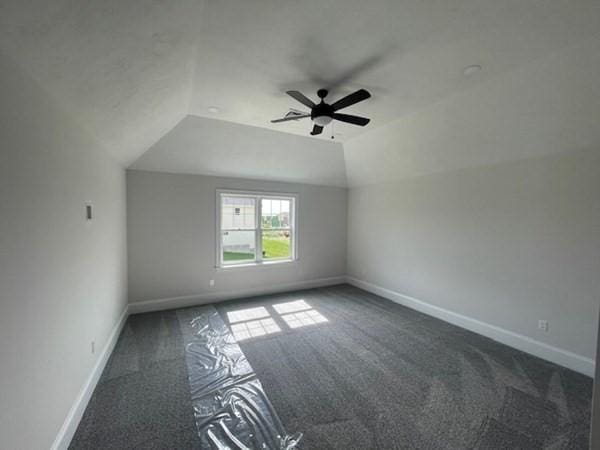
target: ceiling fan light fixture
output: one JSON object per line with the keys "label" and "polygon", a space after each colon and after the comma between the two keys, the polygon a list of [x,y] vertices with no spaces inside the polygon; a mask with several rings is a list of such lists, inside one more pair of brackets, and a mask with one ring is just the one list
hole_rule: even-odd
{"label": "ceiling fan light fixture", "polygon": [[329,124],[333,119],[331,116],[323,115],[319,116],[317,116],[313,118],[313,122],[317,125],[323,127]]}

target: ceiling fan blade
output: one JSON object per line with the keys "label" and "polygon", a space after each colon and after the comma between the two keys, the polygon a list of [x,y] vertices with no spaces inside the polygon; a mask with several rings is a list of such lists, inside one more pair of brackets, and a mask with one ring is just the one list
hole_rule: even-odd
{"label": "ceiling fan blade", "polygon": [[368,124],[370,121],[370,119],[363,117],[352,115],[336,113],[334,113],[333,118],[340,121],[345,122],[356,125],[364,126]]}
{"label": "ceiling fan blade", "polygon": [[345,108],[371,97],[370,93],[364,89],[361,89],[339,100],[331,105],[335,111]]}
{"label": "ceiling fan blade", "polygon": [[310,117],[310,114],[306,114],[304,115],[291,115],[287,117],[282,118],[273,120],[271,120],[271,123],[277,123],[294,120]]}
{"label": "ceiling fan blade", "polygon": [[353,66],[348,68],[345,72],[341,74],[335,79],[330,79],[328,83],[320,84],[324,86],[331,92],[335,92],[340,86],[346,85],[352,80],[357,78],[362,74],[371,70],[375,67],[381,64],[384,58],[389,51],[389,49],[385,49],[381,52],[371,56],[366,59],[359,62]]}
{"label": "ceiling fan blade", "polygon": [[286,92],[286,93],[293,98],[304,105],[312,109],[315,105],[316,106],[314,102],[298,91],[290,90]]}
{"label": "ceiling fan blade", "polygon": [[315,124],[313,128],[313,129],[310,134],[314,136],[314,135],[318,135],[322,133],[323,129],[323,127]]}

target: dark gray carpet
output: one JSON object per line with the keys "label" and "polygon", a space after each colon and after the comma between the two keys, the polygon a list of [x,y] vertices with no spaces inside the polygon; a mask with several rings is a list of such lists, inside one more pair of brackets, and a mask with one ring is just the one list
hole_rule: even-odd
{"label": "dark gray carpet", "polygon": [[128,319],[81,421],[69,448],[75,449],[193,449],[200,448],[195,426],[182,338],[175,310],[139,315],[132,315]]}
{"label": "dark gray carpet", "polygon": [[[483,449],[586,449],[588,442],[592,387],[591,379],[355,288],[345,285],[335,287],[253,299],[216,306],[225,318],[228,311],[265,306],[280,326],[281,332],[240,342],[241,347],[257,374],[288,432],[305,432],[303,449],[391,449],[395,448],[444,449],[478,448]],[[271,305],[302,299],[329,320],[325,323],[290,329]]]}
{"label": "dark gray carpet", "polygon": [[[396,448],[567,449],[587,448],[592,387],[591,379],[349,286],[342,286],[253,298],[216,305],[227,323],[228,312],[264,306],[281,331],[240,341],[241,347],[262,383],[288,433],[304,432],[302,449],[392,449]],[[175,311],[130,316],[72,443],[71,448],[133,448],[190,449],[199,447],[193,416],[181,337]],[[290,317],[278,312],[272,306],[302,299],[329,321],[306,326],[311,320],[305,316],[288,324]]]}

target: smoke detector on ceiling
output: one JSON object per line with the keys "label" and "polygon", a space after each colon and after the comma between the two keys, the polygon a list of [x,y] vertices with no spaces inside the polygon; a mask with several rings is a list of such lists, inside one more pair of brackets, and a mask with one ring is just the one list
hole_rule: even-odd
{"label": "smoke detector on ceiling", "polygon": [[468,65],[470,66],[466,66],[463,70],[463,74],[466,76],[470,76],[473,75],[478,72],[482,70],[482,66],[480,65]]}

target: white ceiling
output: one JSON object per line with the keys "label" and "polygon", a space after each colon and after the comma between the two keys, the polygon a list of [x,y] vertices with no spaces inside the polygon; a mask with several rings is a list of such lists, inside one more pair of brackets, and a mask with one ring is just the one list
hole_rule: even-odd
{"label": "white ceiling", "polygon": [[[371,91],[373,98],[349,108],[348,112],[370,117],[373,121],[365,128],[335,122],[336,130],[342,133],[341,141],[356,136],[545,55],[568,46],[600,30],[600,3],[596,0],[423,0],[251,1],[220,0],[207,2],[200,25],[195,80],[190,112],[201,116],[209,115],[207,108],[214,104],[222,108],[219,118],[255,126],[268,127],[306,136],[311,126],[308,120],[283,124],[269,124],[270,119],[283,116],[289,107],[304,108],[283,92],[296,88],[316,101],[316,90],[370,59],[375,59],[372,69],[360,72],[331,97],[335,98],[363,87]],[[465,78],[461,70],[469,64],[481,64],[485,70],[471,78]]]}
{"label": "white ceiling", "polygon": [[[520,97],[528,89],[511,80],[510,74],[536,65],[538,60],[553,61],[551,57],[590,41],[600,31],[600,2],[596,0],[333,0],[203,0],[108,0],[85,2],[77,0],[5,0],[0,3],[0,49],[29,73],[127,166],[150,148],[153,155],[163,141],[176,140],[172,134],[187,130],[191,123],[205,123],[186,116],[200,116],[307,136],[311,121],[271,124],[269,120],[283,115],[289,107],[304,109],[283,91],[295,88],[315,99],[315,90],[352,74],[330,97],[336,98],[359,88],[369,89],[374,97],[343,111],[368,116],[373,121],[365,128],[336,123],[337,141],[346,143],[346,161],[351,180],[366,182],[377,177],[378,149],[369,155],[369,148],[402,144],[392,160],[401,166],[384,170],[416,174],[464,164],[465,158],[484,159],[476,151],[477,143],[466,137],[469,150],[444,166],[437,155],[449,135],[433,130],[427,124],[443,124],[453,99],[479,91],[487,101],[481,107],[483,120],[494,121],[523,103]],[[493,101],[487,90],[505,97],[502,115],[484,106]],[[463,66],[480,63],[484,69],[470,78],[462,74]],[[330,140],[329,130],[323,137],[305,137],[301,149],[308,149],[312,143]],[[202,165],[203,152],[187,155],[205,172],[213,169]],[[560,67],[551,65],[544,69],[557,76],[561,77]],[[313,158],[313,150],[297,150],[304,159]],[[407,159],[421,161],[416,166],[405,170]],[[209,106],[219,106],[219,114],[208,113]],[[358,141],[365,154],[356,158]],[[425,147],[425,156],[409,153]],[[523,77],[535,88],[536,77]],[[594,68],[583,61],[578,70]],[[566,112],[577,110],[577,105],[566,105]],[[390,127],[411,131],[389,132]],[[195,132],[199,144],[205,137]],[[557,59],[554,64],[562,65],[566,59]],[[403,142],[409,135],[412,143]],[[547,87],[554,82],[546,78]],[[555,120],[566,115],[557,113]]]}
{"label": "white ceiling", "polygon": [[344,144],[345,158],[349,186],[353,186],[394,181],[399,179],[445,171],[518,160],[569,151],[600,149],[600,35],[532,62],[468,90],[459,93],[356,138]]}
{"label": "white ceiling", "polygon": [[201,16],[201,3],[189,0],[163,0],[159,1],[117,0],[84,1],[74,0],[1,0],[0,5],[0,49],[27,71],[94,135],[104,144],[108,151],[125,164],[132,162],[182,119],[187,113],[191,93],[197,35],[197,23]]}
{"label": "white ceiling", "polygon": [[322,185],[346,186],[346,173],[343,149],[341,144],[311,139],[301,136],[218,120],[192,116],[188,116],[129,167],[141,170],[212,175],[294,182]]}

